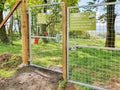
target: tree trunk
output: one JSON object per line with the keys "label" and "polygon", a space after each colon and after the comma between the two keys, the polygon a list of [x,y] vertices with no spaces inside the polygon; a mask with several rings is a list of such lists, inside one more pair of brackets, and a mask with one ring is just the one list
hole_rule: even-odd
{"label": "tree trunk", "polygon": [[[114,10],[115,12],[114,8],[115,10],[115,5],[108,5],[107,8],[107,33],[106,38],[105,47],[115,47],[115,20],[116,16]],[[117,0],[107,0],[107,2],[114,2]]]}
{"label": "tree trunk", "polygon": [[13,44],[12,40],[13,42],[13,15],[12,15],[10,20],[10,24],[8,29],[9,31],[8,30],[9,34],[9,40],[10,44]]}
{"label": "tree trunk", "polygon": [[[47,25],[46,24],[42,24],[41,26],[42,30],[42,33],[45,37],[47,34],[45,36],[44,32],[48,33],[47,32],[46,29]],[[44,43],[48,43],[48,39],[46,38],[44,38],[42,39]],[[44,13],[46,13],[47,12],[45,6],[44,9]],[[47,0],[44,0],[44,3],[47,4]]]}
{"label": "tree trunk", "polygon": [[19,13],[19,10],[17,9],[16,13],[17,19],[17,23],[18,27],[19,31],[18,29],[20,39],[21,39],[21,35],[22,37],[21,32],[21,25]]}
{"label": "tree trunk", "polygon": [[[0,28],[0,41],[4,43],[9,43],[9,41],[5,30],[5,26],[4,24],[2,28]],[[0,24],[2,22],[3,18],[3,9],[0,9]],[[4,6],[4,3],[3,4]]]}

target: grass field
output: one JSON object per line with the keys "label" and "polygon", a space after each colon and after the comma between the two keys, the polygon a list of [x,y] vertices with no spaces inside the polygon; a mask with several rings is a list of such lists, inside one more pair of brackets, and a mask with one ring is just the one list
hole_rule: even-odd
{"label": "grass field", "polygon": [[69,58],[69,65],[70,79],[79,81],[90,84],[96,82],[96,81],[99,82],[105,82],[110,79],[112,78],[119,77],[120,77],[120,51],[104,50],[95,49],[85,48],[77,48],[77,50],[75,51],[70,51]]}
{"label": "grass field", "polygon": [[[71,80],[95,85],[96,82],[100,84],[100,83],[105,84],[103,83],[111,82],[110,80],[113,78],[120,78],[120,51],[118,50],[110,50],[87,48],[82,48],[78,47],[80,48],[76,48],[76,50],[70,50],[69,53],[69,79]],[[34,45],[33,43],[32,47],[33,63],[39,65],[47,67],[54,66],[61,66],[62,64],[62,47],[61,43],[57,43],[53,41],[52,41],[47,44],[42,43],[42,41],[40,41],[38,45]],[[70,41],[77,43],[75,44],[80,44],[83,46],[97,46],[104,47],[105,40],[103,39],[96,39],[98,40],[92,39],[72,39],[71,37]],[[119,42],[115,42],[118,44],[116,44],[117,46],[115,47],[119,48],[120,46]],[[99,84],[98,86],[100,86]]]}
{"label": "grass field", "polygon": [[[92,48],[88,47],[89,48],[83,47],[76,47],[76,50],[70,50],[69,53],[69,74],[70,74],[69,78],[72,80],[79,81],[90,84],[96,82],[105,82],[111,79],[112,78],[119,78],[120,76],[120,51],[118,50],[109,50]],[[72,38],[70,39],[71,43],[75,43],[80,45],[83,46],[93,46],[104,47],[105,39],[84,39]],[[120,41],[119,43],[120,38],[117,38],[115,44],[117,49],[118,48],[120,47]]]}
{"label": "grass field", "polygon": [[[95,49],[87,48],[82,48],[78,47],[80,48],[76,48],[76,50],[69,50],[69,79],[72,80],[89,84],[99,83],[105,83],[110,82],[110,79],[115,78],[120,78],[120,51],[114,50]],[[39,44],[33,44],[33,40],[32,43],[32,63],[34,63],[34,64],[46,67],[56,66],[58,67],[62,67],[62,43],[57,43],[53,40],[50,40],[48,44],[43,43],[41,39],[39,40]],[[16,45],[7,45],[1,44],[0,47],[0,53],[11,52],[9,53],[21,55],[21,46],[20,41],[15,41],[14,44]],[[103,39],[97,39],[97,41],[94,39],[75,39],[71,38],[70,41],[72,41],[78,44],[90,46],[104,46],[105,40]],[[118,49],[120,46],[119,42],[117,39],[116,46]],[[6,77],[9,76],[10,71],[6,76]],[[4,72],[2,71],[4,70],[0,70],[0,73]],[[84,89],[82,90],[86,90],[85,86]],[[88,90],[90,90],[89,88]]]}
{"label": "grass field", "polygon": [[1,54],[5,53],[9,53],[19,55],[21,55],[22,51],[21,40],[15,40],[17,41],[13,41],[13,44],[15,45],[8,45],[0,43],[0,52]]}
{"label": "grass field", "polygon": [[35,45],[36,44],[32,44],[32,60],[33,64],[35,64],[47,67],[56,66],[60,66],[61,68],[62,64],[62,44],[60,43],[55,43],[55,41],[48,41],[50,42],[46,44],[42,42],[41,38],[39,41],[39,44]]}

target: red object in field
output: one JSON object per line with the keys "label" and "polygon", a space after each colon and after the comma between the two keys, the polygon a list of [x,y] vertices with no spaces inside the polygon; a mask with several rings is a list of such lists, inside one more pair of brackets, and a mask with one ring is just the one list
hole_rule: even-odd
{"label": "red object in field", "polygon": [[40,38],[36,37],[34,39],[34,44],[38,44],[39,39]]}
{"label": "red object in field", "polygon": [[47,34],[46,30],[45,32],[44,30],[43,35],[46,36]]}

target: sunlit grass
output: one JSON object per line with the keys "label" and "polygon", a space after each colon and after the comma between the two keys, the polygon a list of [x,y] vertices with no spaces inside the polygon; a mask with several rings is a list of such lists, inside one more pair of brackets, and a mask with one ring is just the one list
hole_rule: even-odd
{"label": "sunlit grass", "polygon": [[[120,77],[120,65],[120,51],[105,50],[86,48],[76,48],[76,50],[70,50],[69,53],[69,72],[70,74],[69,79],[89,84],[93,84],[95,82],[100,82],[104,83],[108,81],[112,78],[116,77]],[[62,45],[59,43],[54,42],[50,42],[47,44],[45,44],[41,42],[40,41],[38,45],[34,45],[34,43],[32,47],[33,63],[42,66],[48,67],[52,65],[54,66],[57,65],[62,65]],[[74,41],[72,42],[78,44],[82,45],[104,47],[105,39],[96,39],[98,40],[92,39],[78,39],[80,38],[75,39],[71,38],[70,41]],[[118,40],[117,43],[119,42]],[[89,88],[88,90],[90,90]],[[119,48],[119,45],[118,46]]]}
{"label": "sunlit grass", "polygon": [[41,38],[39,41],[39,44],[35,45],[37,44],[32,44],[32,63],[35,64],[40,65],[46,67],[55,66],[59,65],[60,67],[62,64],[62,44],[61,43],[57,43],[54,41],[48,41],[50,42],[46,44],[42,42]]}
{"label": "sunlit grass", "polygon": [[[96,38],[90,39],[86,39],[74,38],[70,38],[70,41],[77,44],[81,45],[90,46],[97,46],[104,47],[105,45],[105,43],[106,39],[104,38],[105,39],[99,38],[101,39]],[[115,42],[115,46],[116,48],[120,48],[120,38],[117,37]]]}
{"label": "sunlit grass", "polygon": [[17,41],[13,41],[13,45],[8,45],[1,43],[0,44],[0,53],[7,53],[16,54],[20,55],[22,52],[21,53],[22,49],[21,46],[22,48],[21,43],[21,41],[19,40],[15,40]]}
{"label": "sunlit grass", "polygon": [[13,70],[1,69],[0,69],[0,78],[5,78],[10,77],[14,72],[15,74],[16,70],[17,69]]}
{"label": "sunlit grass", "polygon": [[97,81],[98,82],[105,82],[112,78],[117,77],[115,78],[120,78],[120,51],[104,50],[97,49],[85,48],[77,48],[77,51],[73,51],[75,50],[69,52],[69,68],[70,76],[69,78],[76,81],[86,83],[91,84]]}
{"label": "sunlit grass", "polygon": [[[69,68],[70,76],[69,78],[76,81],[85,83],[92,84],[97,81],[97,82],[101,82],[105,83],[106,82],[112,78],[117,77],[117,78],[120,77],[120,51],[104,50],[95,49],[87,48],[76,48],[76,50],[70,50],[69,53],[70,57],[69,58]],[[32,63],[34,63],[34,64],[46,67],[55,66],[62,66],[62,43],[58,43],[54,41],[50,41],[50,42],[46,44],[42,42],[42,39],[40,39],[38,44],[33,44],[33,40],[32,43]],[[105,46],[105,39],[82,39],[78,38],[76,39],[70,38],[70,41],[74,41],[72,42],[77,44],[91,46]],[[16,41],[15,40],[14,45],[8,45],[0,44],[0,53],[7,52],[19,54],[21,53],[21,43],[20,41]],[[120,39],[116,39],[116,47],[119,48],[120,46]],[[3,69],[0,72],[4,73],[4,74],[0,74],[1,76],[8,72]],[[10,71],[8,74],[5,75],[9,76],[10,75]],[[86,89],[85,86],[84,88]],[[89,88],[88,90],[90,90]],[[12,74],[12,71],[11,72]]]}

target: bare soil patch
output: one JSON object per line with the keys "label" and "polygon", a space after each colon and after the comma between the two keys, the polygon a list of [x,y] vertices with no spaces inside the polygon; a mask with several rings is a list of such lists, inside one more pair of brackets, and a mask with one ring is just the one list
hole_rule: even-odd
{"label": "bare soil patch", "polygon": [[11,54],[7,53],[9,54],[0,54],[0,65],[4,62],[8,62],[11,57]]}
{"label": "bare soil patch", "polygon": [[53,72],[41,69],[33,67],[25,67],[23,68],[22,68],[19,70],[12,76],[8,79],[4,79],[0,80],[0,90],[56,90],[58,89],[59,81],[62,79],[62,75],[58,73]]}
{"label": "bare soil patch", "polygon": [[2,69],[3,68],[10,69],[14,69],[19,65],[20,65],[22,61],[22,57],[21,56],[13,55],[9,53],[4,53],[6,54],[0,54],[0,68]]}
{"label": "bare soil patch", "polygon": [[120,90],[120,78],[111,78],[113,79],[107,80],[109,81],[105,83],[95,82],[94,85],[100,87],[101,87],[101,86],[107,89],[108,90]]}

